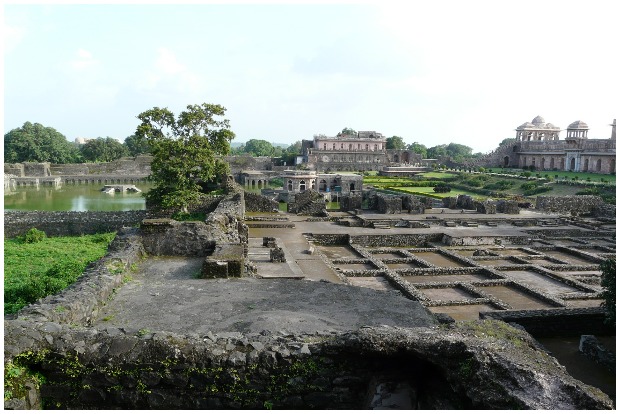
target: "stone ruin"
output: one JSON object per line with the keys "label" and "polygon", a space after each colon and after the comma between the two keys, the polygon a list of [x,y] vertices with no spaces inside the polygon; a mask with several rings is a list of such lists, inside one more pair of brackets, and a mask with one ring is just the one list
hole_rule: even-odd
{"label": "stone ruin", "polygon": [[282,263],[286,262],[286,260],[284,252],[282,248],[277,246],[270,249],[270,261],[274,263]]}
{"label": "stone ruin", "polygon": [[351,193],[349,194],[343,194],[340,199],[340,211],[354,211],[362,208],[362,195],[357,193]]}
{"label": "stone ruin", "polygon": [[604,204],[604,203],[601,197],[592,195],[572,195],[570,196],[538,196],[536,199],[536,209],[539,210],[550,212],[578,215],[590,214],[598,207]]}
{"label": "stone ruin", "polygon": [[307,190],[301,193],[295,194],[295,201],[288,204],[288,213],[316,216],[326,216],[325,200],[322,194],[313,190]]}

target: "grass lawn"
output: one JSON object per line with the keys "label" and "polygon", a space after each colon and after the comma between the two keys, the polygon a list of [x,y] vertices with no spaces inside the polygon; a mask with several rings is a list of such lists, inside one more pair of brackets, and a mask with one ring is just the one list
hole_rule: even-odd
{"label": "grass lawn", "polygon": [[390,190],[393,190],[401,192],[414,194],[418,194],[435,197],[435,198],[456,197],[461,194],[468,195],[478,198],[489,198],[483,195],[468,191],[456,189],[454,189],[447,193],[438,193],[434,192],[433,187],[390,187]]}
{"label": "grass lawn", "polygon": [[22,238],[4,239],[4,314],[14,313],[28,304],[33,303],[38,299],[59,292],[75,281],[83,272],[87,264],[100,258],[106,254],[109,243],[113,240],[115,233],[100,234],[75,237],[51,237],[35,243],[25,243]]}
{"label": "grass lawn", "polygon": [[449,178],[453,177],[456,173],[442,172],[426,172],[419,175],[425,178]]}
{"label": "grass lawn", "polygon": [[[587,181],[588,177],[593,182],[601,182],[601,178],[608,181],[608,183],[615,184],[615,175],[581,172],[553,171],[536,171],[532,172],[532,176],[536,176],[536,174],[540,174],[541,177],[545,177],[547,174],[551,179],[555,179],[556,174],[560,180],[564,179],[571,180],[575,177],[581,181]],[[486,170],[495,173],[506,173],[518,175],[525,171],[518,169],[506,169],[504,170],[500,168],[490,168]]]}

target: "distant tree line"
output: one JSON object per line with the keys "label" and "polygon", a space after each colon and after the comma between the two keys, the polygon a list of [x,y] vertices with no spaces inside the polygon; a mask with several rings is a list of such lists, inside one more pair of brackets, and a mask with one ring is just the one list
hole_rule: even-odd
{"label": "distant tree line", "polygon": [[83,145],[73,142],[69,142],[63,134],[51,127],[46,127],[38,123],[25,122],[22,127],[13,129],[4,135],[4,162],[10,163],[33,162],[49,162],[55,164],[60,164],[90,162],[110,162],[126,156],[133,156],[150,153],[148,143],[134,135],[127,137],[123,143],[111,137],[100,137],[86,141]]}

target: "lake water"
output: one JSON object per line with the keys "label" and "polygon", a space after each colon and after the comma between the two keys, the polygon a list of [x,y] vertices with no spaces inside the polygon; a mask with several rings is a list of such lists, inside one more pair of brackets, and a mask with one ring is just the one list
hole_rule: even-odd
{"label": "lake water", "polygon": [[[102,193],[103,184],[63,185],[57,189],[47,186],[32,187],[28,186],[19,187],[16,191],[9,192],[5,190],[4,201],[4,211],[20,210],[33,211],[113,211],[145,210],[145,200],[142,194],[154,186],[149,183],[140,183],[136,185],[143,193],[116,193],[112,194]],[[339,209],[339,202],[326,203],[326,208]],[[287,203],[279,203],[279,211],[287,211]],[[246,190],[251,192],[260,193],[258,189]]]}
{"label": "lake water", "polygon": [[32,187],[26,186],[9,193],[5,189],[4,202],[4,211],[18,210],[37,211],[118,211],[141,210],[145,209],[145,200],[142,194],[152,187],[150,183],[139,183],[137,186],[143,193],[120,193],[107,194],[101,192],[103,184],[79,185],[64,185],[57,189],[47,186]]}

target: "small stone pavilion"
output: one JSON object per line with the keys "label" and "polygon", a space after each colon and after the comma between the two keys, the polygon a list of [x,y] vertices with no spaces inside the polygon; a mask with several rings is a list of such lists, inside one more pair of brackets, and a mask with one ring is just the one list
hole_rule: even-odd
{"label": "small stone pavilion", "polygon": [[342,194],[347,194],[361,192],[362,188],[363,177],[359,174],[347,173],[325,173],[317,174],[316,171],[302,170],[285,170],[280,176],[283,181],[283,188],[280,192],[280,200],[285,201],[296,194],[309,190],[314,190],[325,195],[326,200],[332,200],[333,196],[337,197]]}

